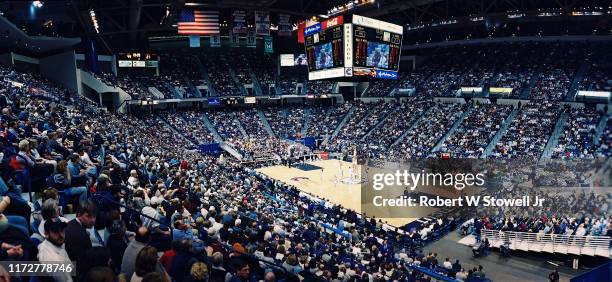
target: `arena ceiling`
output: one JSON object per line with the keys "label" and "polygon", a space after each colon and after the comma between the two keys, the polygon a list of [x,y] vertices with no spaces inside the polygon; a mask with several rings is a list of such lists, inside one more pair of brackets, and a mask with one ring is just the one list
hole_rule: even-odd
{"label": "arena ceiling", "polygon": [[[284,13],[293,15],[296,21],[327,13],[331,8],[346,4],[348,0],[321,1],[317,0],[150,0],[43,0],[43,6],[38,9],[32,9],[32,1],[0,1],[0,11],[17,26],[23,29],[29,34],[39,35],[44,34],[45,29],[51,29],[56,36],[73,37],[88,37],[100,42],[108,52],[130,48],[142,48],[147,36],[167,36],[176,34],[176,18],[181,9],[194,3],[202,7],[221,10],[221,21],[231,22],[231,13],[235,8],[249,11],[264,10],[272,12],[272,22],[276,21],[275,14]],[[382,19],[399,24],[413,24],[473,15],[484,15],[514,11],[531,11],[539,9],[560,9],[567,10],[586,5],[595,6],[608,6],[610,2],[605,0],[584,1],[576,0],[496,0],[492,1],[476,0],[375,0],[352,11],[363,15]],[[90,14],[94,10],[99,26],[97,30],[92,22]]]}

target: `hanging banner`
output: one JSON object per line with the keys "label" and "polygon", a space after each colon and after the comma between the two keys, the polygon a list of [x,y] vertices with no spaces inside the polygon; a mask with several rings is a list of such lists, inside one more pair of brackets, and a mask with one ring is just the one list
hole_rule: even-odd
{"label": "hanging banner", "polygon": [[220,31],[219,22],[219,12],[217,11],[183,9],[180,14],[177,25],[178,30],[178,34],[185,35],[218,35]]}
{"label": "hanging banner", "polygon": [[278,31],[278,35],[281,36],[291,36],[292,28],[292,26],[290,22],[290,15],[284,14],[279,14]]}
{"label": "hanging banner", "polygon": [[210,38],[210,46],[213,47],[221,47],[220,36],[221,35],[211,35]]}
{"label": "hanging banner", "polygon": [[256,35],[255,31],[249,31],[247,37],[247,47],[254,48],[256,47]]}
{"label": "hanging banner", "polygon": [[264,53],[273,53],[273,40],[272,36],[265,36],[264,39]]}
{"label": "hanging banner", "polygon": [[255,11],[255,22],[256,34],[259,35],[270,35],[270,19],[269,14],[268,12],[260,11]]}
{"label": "hanging banner", "polygon": [[298,43],[304,44],[304,31],[306,24],[305,22],[300,22],[299,24],[298,22],[298,26],[297,33]]}
{"label": "hanging banner", "polygon": [[230,46],[233,47],[239,47],[239,35],[231,32],[231,30],[229,35],[230,39]]}
{"label": "hanging banner", "polygon": [[232,32],[235,34],[246,34],[247,32],[246,16],[246,12],[243,10],[235,10],[233,13],[232,18],[233,24],[232,28]]}
{"label": "hanging banner", "polygon": [[189,47],[193,48],[197,48],[200,47],[200,36],[198,35],[189,35]]}

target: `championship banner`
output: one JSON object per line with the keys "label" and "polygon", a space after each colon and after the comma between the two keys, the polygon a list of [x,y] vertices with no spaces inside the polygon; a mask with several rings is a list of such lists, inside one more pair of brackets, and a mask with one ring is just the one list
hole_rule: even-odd
{"label": "championship banner", "polygon": [[265,36],[264,39],[264,53],[273,53],[273,40],[272,36]]}
{"label": "championship banner", "polygon": [[200,47],[200,36],[198,35],[189,35],[189,46],[192,48],[196,48]]}
{"label": "championship banner", "polygon": [[210,38],[210,47],[221,47],[220,36],[221,35],[211,35]]}
{"label": "championship banner", "polygon": [[256,47],[256,35],[255,31],[249,31],[247,35],[247,47],[254,48]]}
{"label": "championship banner", "polygon": [[290,22],[290,15],[284,14],[279,14],[278,31],[278,35],[281,36],[291,36],[292,28],[292,26]]}
{"label": "championship banner", "polygon": [[255,11],[255,22],[256,34],[259,35],[270,35],[270,19],[269,14],[268,12],[260,11]]}
{"label": "championship banner", "polygon": [[246,12],[243,10],[235,10],[233,13],[232,18],[233,24],[232,28],[232,32],[235,34],[246,34],[247,32],[246,16]]}
{"label": "championship banner", "polygon": [[231,47],[239,47],[239,35],[231,32],[231,30],[229,35],[230,39],[230,43]]}

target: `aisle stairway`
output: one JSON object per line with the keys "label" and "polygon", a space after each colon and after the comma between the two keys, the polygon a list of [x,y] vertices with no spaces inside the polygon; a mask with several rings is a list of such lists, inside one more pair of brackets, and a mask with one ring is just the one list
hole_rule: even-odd
{"label": "aisle stairway", "polygon": [[276,137],[276,136],[263,112],[259,109],[257,109],[257,114],[263,124],[265,129],[271,137]]}
{"label": "aisle stairway", "polygon": [[368,130],[360,140],[363,141],[364,141],[366,137],[367,137],[379,127],[391,116],[400,108],[397,108],[385,114],[385,116],[373,126],[369,129]]}
{"label": "aisle stairway", "polygon": [[610,115],[603,114],[597,125],[595,133],[593,138],[593,142],[595,145],[599,145],[602,138],[603,133],[606,127],[608,119],[610,118]]}
{"label": "aisle stairway", "polygon": [[163,83],[166,89],[167,88],[169,90],[173,97],[174,98],[179,99],[183,98],[183,96],[179,90],[175,87],[170,84],[169,82],[165,81]]}
{"label": "aisle stairway", "polygon": [[576,72],[571,84],[566,94],[565,101],[575,101],[575,95],[578,89],[580,83],[583,79],[586,72],[589,68],[589,62],[585,60],[586,61],[582,61],[577,71]]}
{"label": "aisle stairway", "polygon": [[520,96],[521,99],[528,99],[531,93],[532,88],[535,86],[540,77],[543,70],[543,66],[541,65],[535,70],[527,87],[524,88]]}
{"label": "aisle stairway", "polygon": [[447,140],[459,126],[462,122],[469,114],[474,108],[473,104],[461,114],[453,124],[449,130],[445,133],[432,149],[432,152],[437,152]]}
{"label": "aisle stairway", "polygon": [[392,148],[394,147],[402,141],[405,137],[405,136],[409,134],[419,122],[433,107],[431,107],[426,110],[416,119],[414,121],[407,130],[400,135],[392,144],[390,147]]}
{"label": "aisle stairway", "polygon": [[258,80],[256,75],[249,67],[249,74],[253,82],[254,92],[255,95],[257,96],[261,96],[263,95],[263,91],[262,90],[261,85]]}
{"label": "aisle stairway", "polygon": [[309,126],[310,126],[311,108],[305,108],[304,111],[304,124],[300,133],[303,137],[307,134]]}
{"label": "aisle stairway", "polygon": [[220,135],[206,114],[202,114],[202,119],[204,123],[207,128],[213,135],[214,140],[218,143],[222,143],[223,141],[222,137]]}
{"label": "aisle stairway", "polygon": [[324,144],[332,140],[338,135],[340,130],[346,123],[352,115],[355,110],[356,105],[353,105],[349,111],[347,113],[342,120],[336,127],[333,132],[331,137],[324,142]]}
{"label": "aisle stairway", "polygon": [[228,68],[228,70],[235,84],[238,88],[243,96],[247,96],[247,92],[244,86],[240,81],[237,76],[235,72],[232,68]]}
{"label": "aisle stairway", "polygon": [[553,131],[550,136],[540,158],[540,161],[550,158],[553,152],[553,149],[557,146],[560,136],[569,117],[568,113],[562,112],[555,126]]}
{"label": "aisle stairway", "polygon": [[189,143],[194,145],[195,146],[199,145],[197,144],[195,144],[193,139],[192,141],[179,131],[165,119],[159,116],[156,116],[156,118],[162,121],[175,135],[176,136],[178,136],[183,139]]}
{"label": "aisle stairway", "polygon": [[506,132],[510,124],[514,118],[515,118],[519,111],[518,109],[514,109],[508,116],[502,124],[499,129],[489,143],[481,156],[481,158],[486,158],[490,156],[495,148],[496,144],[499,142]]}
{"label": "aisle stairway", "polygon": [[200,71],[205,82],[208,87],[209,96],[213,97],[217,96],[216,88],[215,90],[214,87],[213,87],[209,76],[207,70],[206,70],[201,62],[199,57],[196,57],[196,61],[198,68]]}
{"label": "aisle stairway", "polygon": [[248,140],[248,135],[246,131],[242,125],[239,119],[238,118],[234,118],[233,120],[236,124],[238,128],[241,133],[243,138],[247,138]]}

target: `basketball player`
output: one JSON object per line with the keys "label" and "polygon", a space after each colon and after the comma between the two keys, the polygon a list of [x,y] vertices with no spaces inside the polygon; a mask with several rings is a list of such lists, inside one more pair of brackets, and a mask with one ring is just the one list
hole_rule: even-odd
{"label": "basketball player", "polygon": [[323,178],[324,168],[321,167],[320,172],[320,182],[322,183],[323,182]]}
{"label": "basketball player", "polygon": [[349,166],[348,174],[349,182],[352,182],[354,180],[355,176],[353,166]]}
{"label": "basketball player", "polygon": [[338,160],[338,165],[340,172],[340,179],[343,179],[344,178],[343,173],[343,167],[342,160]]}

